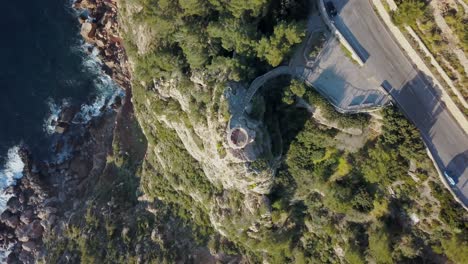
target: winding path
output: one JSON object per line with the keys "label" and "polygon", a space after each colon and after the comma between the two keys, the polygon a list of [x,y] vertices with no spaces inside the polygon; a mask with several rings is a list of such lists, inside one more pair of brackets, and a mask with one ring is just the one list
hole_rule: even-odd
{"label": "winding path", "polygon": [[292,72],[290,67],[286,66],[282,66],[275,68],[261,76],[257,77],[250,85],[247,94],[245,95],[244,102],[245,104],[244,109],[251,100],[258,90],[260,88],[268,81],[282,75],[293,75],[293,72]]}

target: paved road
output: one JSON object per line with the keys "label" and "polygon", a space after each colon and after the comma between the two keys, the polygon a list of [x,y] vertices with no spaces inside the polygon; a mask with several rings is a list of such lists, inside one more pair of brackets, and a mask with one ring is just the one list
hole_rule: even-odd
{"label": "paved road", "polygon": [[398,46],[375,13],[371,4],[368,0],[333,0],[339,13],[334,19],[337,27],[365,62],[364,69],[369,72],[372,76],[386,88],[406,115],[420,130],[423,138],[437,162],[441,170],[451,170],[456,177],[457,183],[453,190],[464,204],[468,206],[468,136],[451,115],[440,100],[440,91],[438,87],[433,87],[430,78],[416,69]]}

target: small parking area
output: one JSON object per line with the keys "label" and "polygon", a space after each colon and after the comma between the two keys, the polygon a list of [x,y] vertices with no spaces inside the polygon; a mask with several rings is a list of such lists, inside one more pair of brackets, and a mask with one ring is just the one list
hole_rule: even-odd
{"label": "small parking area", "polygon": [[326,44],[313,67],[306,68],[301,72],[297,72],[307,83],[313,86],[329,99],[334,105],[346,111],[359,111],[360,109],[378,107],[386,104],[390,101],[386,93],[380,86],[381,84],[374,79],[365,74],[360,66],[354,63],[351,59],[347,57],[338,40],[331,38]]}

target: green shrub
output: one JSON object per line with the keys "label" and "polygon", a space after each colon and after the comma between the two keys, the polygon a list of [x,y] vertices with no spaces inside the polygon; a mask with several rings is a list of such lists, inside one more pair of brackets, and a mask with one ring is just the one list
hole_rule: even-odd
{"label": "green shrub", "polygon": [[398,3],[398,7],[397,11],[392,14],[392,17],[396,25],[411,25],[411,26],[415,25],[416,21],[420,18],[424,16],[425,9],[425,5],[424,1],[418,0],[399,0]]}

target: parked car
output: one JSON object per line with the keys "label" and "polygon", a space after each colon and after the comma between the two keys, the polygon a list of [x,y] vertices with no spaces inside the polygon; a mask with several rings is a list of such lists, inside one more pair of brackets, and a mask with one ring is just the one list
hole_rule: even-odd
{"label": "parked car", "polygon": [[446,170],[445,172],[444,170],[444,175],[449,183],[453,186],[457,185],[456,184],[455,180],[452,174],[452,172]]}
{"label": "parked car", "polygon": [[326,3],[326,9],[328,13],[331,17],[333,17],[337,15],[337,10],[334,5],[333,2],[329,1],[327,2]]}

